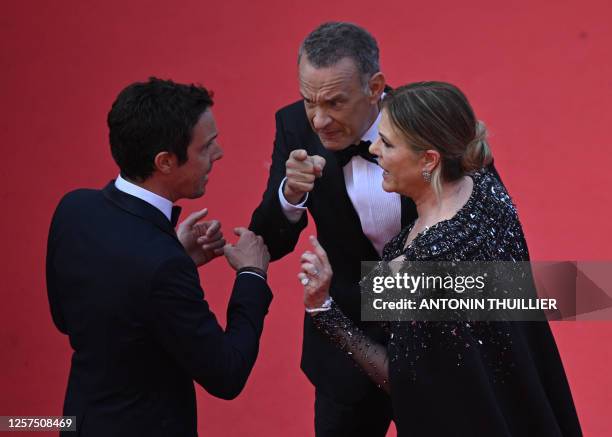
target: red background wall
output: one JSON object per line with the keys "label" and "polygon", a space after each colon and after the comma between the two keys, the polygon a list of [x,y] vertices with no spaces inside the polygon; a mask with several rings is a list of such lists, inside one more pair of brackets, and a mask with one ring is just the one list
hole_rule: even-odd
{"label": "red background wall", "polygon": [[[67,340],[55,330],[48,311],[44,278],[44,255],[48,225],[54,207],[63,193],[77,187],[101,187],[117,173],[107,145],[106,114],[118,91],[129,83],[153,75],[185,82],[199,82],[216,91],[215,111],[226,156],[215,168],[205,198],[183,203],[187,212],[207,206],[211,217],[222,219],[227,236],[233,226],[246,224],[264,189],[271,154],[274,110],[297,98],[296,53],[302,38],[320,22],[331,19],[353,21],[367,27],[379,40],[383,67],[392,86],[418,80],[447,80],[460,86],[471,100],[479,117],[488,124],[497,167],[517,204],[534,260],[611,259],[609,216],[611,210],[610,135],[612,84],[612,3],[604,0],[525,1],[498,2],[489,0],[408,2],[322,1],[181,1],[172,6],[162,1],[54,1],[4,2],[0,19],[1,154],[0,227],[2,242],[0,292],[0,415],[60,415],[69,365],[70,349]],[[245,390],[238,400],[226,403],[198,390],[200,433],[206,436],[279,436],[312,434],[313,391],[299,369],[302,310],[300,291],[295,275],[298,265],[296,253],[272,265],[270,275],[276,296],[265,328],[259,361]],[[586,436],[612,436],[612,422],[609,415],[612,398],[612,322],[567,322],[553,325]],[[203,285],[219,319],[223,319],[233,273],[221,258],[200,270]]]}

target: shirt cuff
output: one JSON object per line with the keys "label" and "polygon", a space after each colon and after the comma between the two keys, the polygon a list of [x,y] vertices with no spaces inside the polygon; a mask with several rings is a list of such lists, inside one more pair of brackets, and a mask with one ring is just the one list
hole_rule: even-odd
{"label": "shirt cuff", "polygon": [[306,193],[304,200],[300,203],[296,205],[289,203],[285,198],[283,191],[284,185],[287,179],[286,176],[281,182],[278,192],[281,207],[286,218],[292,223],[297,223],[301,218],[304,212],[307,208],[304,206],[308,198],[308,193]]}
{"label": "shirt cuff", "polygon": [[239,273],[238,272],[238,276],[244,274],[249,274],[254,275],[260,278],[265,281],[267,280],[264,277],[257,273],[249,271],[244,271]]}

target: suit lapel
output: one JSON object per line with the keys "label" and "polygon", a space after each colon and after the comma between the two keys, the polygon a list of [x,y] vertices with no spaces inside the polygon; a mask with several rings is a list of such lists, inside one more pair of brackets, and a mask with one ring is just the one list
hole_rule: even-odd
{"label": "suit lapel", "polygon": [[[359,245],[362,247],[358,250],[363,254],[364,259],[373,260],[379,259],[379,255],[369,239],[364,234],[359,216],[347,192],[343,169],[338,165],[335,154],[324,147],[315,133],[311,131],[311,142],[314,146],[311,154],[317,154],[325,158],[326,162],[322,178],[315,182],[315,190],[318,191],[317,196],[330,196],[329,202],[325,203],[338,206],[336,210],[325,212],[335,221],[341,226],[337,228],[348,234],[344,241],[360,241]],[[355,240],[356,235],[360,236],[360,240]]]}
{"label": "suit lapel", "polygon": [[164,232],[176,238],[176,232],[168,219],[160,210],[141,199],[118,190],[115,185],[113,180],[102,190],[105,197],[111,202],[128,213],[139,217],[147,221],[152,223]]}

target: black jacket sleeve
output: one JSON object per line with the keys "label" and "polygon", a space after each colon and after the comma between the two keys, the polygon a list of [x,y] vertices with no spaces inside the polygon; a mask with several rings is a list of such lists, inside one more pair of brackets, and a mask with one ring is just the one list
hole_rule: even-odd
{"label": "black jacket sleeve", "polygon": [[158,270],[153,284],[151,297],[155,332],[162,345],[177,361],[182,368],[199,384],[211,394],[222,399],[233,399],[241,392],[254,365],[258,353],[259,341],[263,327],[263,321],[272,298],[271,292],[265,281],[251,274],[242,274],[237,276],[227,310],[227,325],[225,331],[221,328],[204,297],[195,266],[187,257],[173,259],[164,263]]}
{"label": "black jacket sleeve", "polygon": [[291,223],[283,213],[278,196],[278,190],[286,172],[286,163],[292,150],[305,146],[298,144],[288,144],[287,134],[282,110],[276,113],[276,134],[272,157],[272,161],[267,186],[260,204],[253,213],[249,229],[263,238],[270,252],[271,260],[276,260],[293,251],[299,238],[300,233],[307,225],[307,216],[305,212],[297,223]]}

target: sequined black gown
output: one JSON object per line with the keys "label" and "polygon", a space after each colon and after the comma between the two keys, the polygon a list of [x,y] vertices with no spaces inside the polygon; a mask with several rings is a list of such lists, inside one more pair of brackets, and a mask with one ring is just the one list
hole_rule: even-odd
{"label": "sequined black gown", "polygon": [[[335,305],[331,310],[314,316],[315,325],[342,348],[380,385],[390,391],[398,436],[578,436],[582,434],[565,374],[548,322],[393,322],[389,324],[390,338],[387,346],[372,344]],[[410,261],[528,261],[529,254],[515,208],[503,185],[487,171],[472,174],[474,187],[468,202],[452,219],[441,222],[420,234],[404,249],[411,227],[406,228],[386,245],[383,255],[385,262],[403,255]]]}

